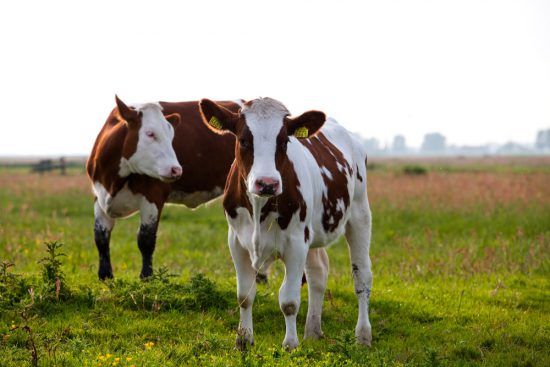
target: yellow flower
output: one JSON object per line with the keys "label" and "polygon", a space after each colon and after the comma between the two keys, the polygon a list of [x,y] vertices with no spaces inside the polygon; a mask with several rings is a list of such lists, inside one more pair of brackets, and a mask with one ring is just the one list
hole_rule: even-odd
{"label": "yellow flower", "polygon": [[128,357],[127,356],[126,361],[131,361],[132,359],[132,357]]}
{"label": "yellow flower", "polygon": [[116,362],[120,362],[120,358],[118,357],[113,360]]}
{"label": "yellow flower", "polygon": [[113,356],[112,355],[112,354],[107,353],[105,357],[108,359]]}

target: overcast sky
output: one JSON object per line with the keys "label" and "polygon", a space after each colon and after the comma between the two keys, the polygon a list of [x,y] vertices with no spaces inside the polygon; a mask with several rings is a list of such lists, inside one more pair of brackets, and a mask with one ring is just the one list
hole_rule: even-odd
{"label": "overcast sky", "polygon": [[197,100],[204,97],[215,99],[251,99],[260,96],[269,96],[281,100],[294,115],[309,109],[321,109],[352,131],[389,143],[397,133],[404,134],[410,146],[419,146],[425,133],[436,131],[443,133],[450,144],[504,143],[508,141],[533,142],[538,129],[550,127],[550,1],[504,0],[448,1],[158,1],[3,1],[0,5],[0,155],[45,154],[88,154],[96,136],[113,106],[115,92],[126,102]]}

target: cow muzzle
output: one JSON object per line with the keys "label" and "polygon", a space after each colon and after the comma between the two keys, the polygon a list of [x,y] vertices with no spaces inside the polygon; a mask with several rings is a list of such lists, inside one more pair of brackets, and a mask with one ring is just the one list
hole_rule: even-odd
{"label": "cow muzzle", "polygon": [[179,166],[172,166],[169,171],[168,174],[160,176],[161,181],[169,183],[177,180],[181,177],[182,173],[182,167],[178,165]]}
{"label": "cow muzzle", "polygon": [[261,177],[255,180],[254,185],[252,192],[253,193],[260,196],[271,197],[280,194],[280,183],[277,179],[270,177]]}

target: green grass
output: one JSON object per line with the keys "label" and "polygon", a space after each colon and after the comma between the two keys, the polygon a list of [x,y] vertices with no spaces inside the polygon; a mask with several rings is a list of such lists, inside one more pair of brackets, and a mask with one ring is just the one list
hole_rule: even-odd
{"label": "green grass", "polygon": [[[371,197],[374,222],[371,254],[375,279],[371,298],[372,348],[356,346],[353,336],[357,310],[346,243],[341,239],[329,249],[331,267],[323,317],[324,341],[303,341],[298,349],[288,354],[280,348],[284,335],[284,320],[276,299],[285,269],[276,262],[266,285],[260,285],[254,306],[255,346],[243,353],[233,349],[239,315],[233,266],[226,243],[226,224],[219,202],[193,211],[170,205],[163,212],[155,256],[156,278],[149,282],[138,281],[141,258],[135,241],[138,217],[118,221],[113,232],[111,252],[116,280],[105,283],[97,281],[97,253],[92,239],[93,211],[87,184],[60,190],[32,190],[4,183],[0,188],[0,259],[14,263],[0,278],[0,366],[32,366],[32,345],[36,346],[38,366],[89,366],[270,365],[323,366],[346,365],[390,366],[412,365],[417,366],[550,366],[550,209],[547,200],[512,201],[488,207],[481,203],[456,207],[414,198],[397,206],[390,198]],[[57,296],[54,280],[43,275],[44,263],[37,262],[46,256],[45,242],[63,242],[60,268],[65,280]],[[303,335],[307,301],[307,286],[303,287],[298,323],[299,334]],[[369,177],[369,191],[394,176],[373,171]],[[53,178],[14,172],[21,180],[35,180],[38,187]],[[58,178],[60,184],[76,177]],[[458,177],[461,172],[446,172]]]}

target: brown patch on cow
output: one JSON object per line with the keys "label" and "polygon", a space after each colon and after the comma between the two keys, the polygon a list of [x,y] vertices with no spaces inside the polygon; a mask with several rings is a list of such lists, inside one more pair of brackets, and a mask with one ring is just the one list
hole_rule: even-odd
{"label": "brown patch on cow", "polygon": [[246,208],[251,216],[252,214],[252,208],[250,203],[246,194],[246,186],[243,177],[240,175],[239,168],[236,160],[232,166],[228,177],[224,192],[223,205],[225,212],[232,218],[236,218],[237,214],[236,209],[240,207]]}
{"label": "brown patch on cow", "polygon": [[304,241],[307,243],[309,240],[310,236],[310,232],[308,227],[305,227],[304,232]]}
{"label": "brown patch on cow", "polygon": [[[337,228],[344,215],[343,211],[338,208],[338,200],[343,200],[345,208],[349,208],[350,200],[349,193],[347,188],[348,178],[352,176],[353,171],[350,165],[344,157],[341,151],[328,140],[324,134],[320,132],[314,138],[298,140],[311,152],[319,167],[323,167],[330,172],[332,177],[322,173],[323,180],[327,188],[327,194],[322,197],[323,208],[322,221],[323,227],[326,232],[332,232]],[[339,169],[338,164],[343,168],[343,171]]]}
{"label": "brown patch on cow", "polygon": [[290,316],[295,315],[297,311],[297,307],[296,304],[292,303],[286,303],[281,305],[281,309],[284,315],[286,316]]}
{"label": "brown patch on cow", "polygon": [[359,172],[359,168],[357,165],[356,170],[357,179],[361,182],[363,182],[363,179]]}
{"label": "brown patch on cow", "polygon": [[250,301],[248,296],[247,295],[245,296],[238,296],[238,299],[239,307],[244,308],[249,308],[251,305]]}
{"label": "brown patch on cow", "polygon": [[[217,135],[212,133],[202,121],[197,101],[172,103],[160,102],[164,115],[170,115],[176,113],[181,117],[181,121],[175,129],[173,144],[174,149],[179,162],[182,166],[182,178],[173,183],[168,184],[147,176],[133,174],[123,178],[118,175],[120,159],[124,157],[129,158],[136,150],[132,148],[137,142],[137,135],[133,134],[128,124],[121,121],[116,108],[112,111],[97,138],[87,163],[87,172],[92,182],[99,182],[114,196],[127,182],[132,192],[142,194],[161,209],[166,199],[171,191],[178,191],[189,194],[201,191],[211,192],[217,187],[224,187],[229,170],[234,159],[235,146],[234,137],[227,135]],[[238,111],[241,106],[232,102],[217,102],[234,113]]]}

